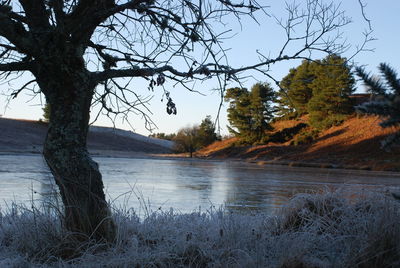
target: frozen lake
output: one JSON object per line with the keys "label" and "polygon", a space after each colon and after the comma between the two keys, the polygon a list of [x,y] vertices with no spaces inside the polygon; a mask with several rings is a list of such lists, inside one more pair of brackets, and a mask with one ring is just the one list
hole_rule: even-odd
{"label": "frozen lake", "polygon": [[[332,188],[345,187],[357,191],[364,189],[383,191],[400,191],[400,174],[398,173],[289,167],[285,166],[264,166],[234,161],[175,160],[163,159],[104,158],[100,157],[94,159],[100,164],[107,196],[114,206],[118,207],[133,208],[140,214],[146,213],[146,209],[168,211],[171,207],[180,212],[204,211],[213,207],[218,208],[224,204],[228,210],[243,211],[260,211],[272,213],[288,201],[294,194],[299,193],[317,191],[325,187]],[[0,155],[0,206],[4,208],[13,201],[30,204],[31,200],[38,202],[51,200],[54,195],[55,187],[51,176],[41,155]]]}

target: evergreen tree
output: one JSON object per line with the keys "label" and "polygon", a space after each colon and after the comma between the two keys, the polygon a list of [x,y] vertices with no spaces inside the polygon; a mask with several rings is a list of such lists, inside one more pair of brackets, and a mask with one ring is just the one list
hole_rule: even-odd
{"label": "evergreen tree", "polygon": [[307,105],[308,111],[310,116],[309,121],[310,125],[318,129],[323,129],[339,123],[343,121],[345,117],[353,112],[353,106],[349,97],[354,90],[354,85],[355,81],[351,72],[350,67],[346,64],[346,59],[336,55],[330,55],[321,61],[315,66],[314,73],[315,77],[310,86],[312,89],[312,96]]}
{"label": "evergreen tree", "polygon": [[272,104],[275,99],[275,94],[273,90],[269,84],[265,83],[256,83],[252,88],[250,94],[250,103],[251,125],[252,131],[256,136],[256,140],[261,141],[265,134],[265,131],[272,130],[272,126],[268,123],[271,122],[274,116],[275,109]]}
{"label": "evergreen tree", "polygon": [[284,118],[287,119],[295,117],[297,117],[296,109],[295,109],[290,97],[289,96],[289,92],[291,84],[294,78],[296,72],[296,68],[292,68],[291,70],[290,68],[289,74],[284,77],[280,83],[280,89],[278,92],[276,97],[277,97],[276,101],[278,105],[277,106],[276,116],[280,118]]}
{"label": "evergreen tree", "polygon": [[290,81],[290,86],[288,92],[289,97],[296,112],[298,116],[307,113],[307,105],[309,101],[313,96],[313,92],[311,86],[315,78],[315,63],[308,61],[304,60],[301,65],[296,68],[295,74],[291,82]]}
{"label": "evergreen tree", "polygon": [[273,129],[272,128],[269,123],[272,119],[275,110],[271,103],[275,100],[275,94],[269,84],[265,83],[256,83],[249,92],[246,88],[231,88],[227,90],[227,94],[225,96],[225,101],[229,102],[228,115],[228,121],[232,127],[228,127],[230,132],[241,139],[241,141],[247,143],[262,142],[265,137],[265,131]]}
{"label": "evergreen tree", "polygon": [[217,140],[217,135],[215,132],[215,127],[213,123],[210,115],[209,115],[204,119],[203,119],[199,127],[198,132],[199,145],[200,147],[204,147],[212,143]]}
{"label": "evergreen tree", "polygon": [[[356,72],[359,77],[361,77],[369,92],[375,95],[372,101],[368,102],[357,107],[357,110],[364,113],[378,115],[385,118],[380,124],[383,128],[396,126],[400,126],[400,81],[395,70],[385,63],[381,63],[378,67],[385,81],[384,83],[381,78],[376,78],[366,73],[364,69],[360,67],[356,68]],[[384,148],[388,148],[395,143],[400,143],[400,133],[398,132],[383,140],[382,144]]]}
{"label": "evergreen tree", "polygon": [[284,77],[280,83],[281,89],[278,94],[279,98],[278,103],[278,111],[277,115],[283,117],[297,117],[307,113],[307,105],[312,96],[312,91],[311,84],[315,78],[315,74],[314,72],[316,63],[304,60],[301,65],[295,68],[290,69],[289,74]]}
{"label": "evergreen tree", "polygon": [[249,91],[245,88],[241,88],[237,87],[235,88],[229,88],[226,93],[225,97],[225,101],[229,102],[229,107],[227,110],[228,116],[228,120],[231,126],[228,126],[229,131],[233,134],[238,137],[245,132],[249,132],[249,126],[251,123],[251,116],[248,108],[250,104]]}

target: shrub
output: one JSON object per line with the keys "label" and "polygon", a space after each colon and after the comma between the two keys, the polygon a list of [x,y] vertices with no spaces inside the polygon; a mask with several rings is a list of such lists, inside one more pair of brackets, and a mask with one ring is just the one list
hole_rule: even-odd
{"label": "shrub", "polygon": [[322,130],[327,129],[333,126],[337,126],[342,124],[344,120],[350,116],[351,115],[337,114],[332,114],[328,116],[324,115],[323,113],[315,112],[311,114],[310,113],[309,121],[311,126],[312,126],[317,129]]}
{"label": "shrub", "polygon": [[320,133],[318,130],[314,129],[306,129],[301,132],[292,140],[291,145],[295,145],[295,146],[299,145],[308,144],[312,143],[318,137]]}
{"label": "shrub", "polygon": [[290,140],[302,130],[308,126],[308,125],[304,123],[300,123],[292,127],[282,129],[282,130],[275,133],[269,137],[268,141],[271,142],[282,143],[286,142]]}

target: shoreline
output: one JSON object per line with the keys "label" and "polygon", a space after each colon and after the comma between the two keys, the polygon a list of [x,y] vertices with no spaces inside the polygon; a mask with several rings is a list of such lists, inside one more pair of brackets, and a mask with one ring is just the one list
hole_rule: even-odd
{"label": "shoreline", "polygon": [[[139,159],[177,160],[183,161],[220,162],[249,164],[261,166],[283,166],[299,168],[327,169],[340,170],[347,170],[358,171],[373,172],[398,175],[400,180],[400,170],[379,170],[367,165],[363,166],[349,165],[341,165],[329,163],[304,162],[296,161],[278,161],[274,160],[270,161],[266,160],[261,160],[237,158],[230,157],[222,158],[218,158],[195,156],[193,158],[180,154],[159,154],[139,152],[133,152],[100,150],[93,150],[89,152],[93,158],[116,158]],[[15,150],[11,151],[0,151],[0,155],[41,155],[41,151],[32,151]]]}
{"label": "shoreline", "polygon": [[[305,168],[327,169],[342,170],[346,170],[379,172],[399,174],[399,180],[400,178],[400,169],[377,169],[370,165],[344,165],[326,162],[308,162],[284,160],[267,160],[246,158],[228,157],[223,158],[202,156],[196,155],[192,158],[185,154],[166,154],[160,153],[160,154],[140,152],[128,151],[106,150],[89,150],[91,156],[95,158],[117,158],[140,159],[151,159],[168,160],[201,161],[224,162],[237,162],[257,165],[262,166],[283,166]],[[43,153],[38,150],[17,150],[0,150],[0,155],[40,155]]]}
{"label": "shoreline", "polygon": [[[274,166],[274,165],[294,167],[315,168],[323,169],[327,169],[358,170],[365,171],[386,172],[398,174],[400,175],[400,169],[389,169],[385,170],[377,169],[372,166],[368,165],[344,165],[326,162],[307,162],[286,160],[267,160],[247,158],[229,157],[219,158],[221,157],[199,156],[194,155],[192,159],[202,160],[209,161],[229,161],[247,163],[259,165],[263,166],[269,165]],[[161,154],[157,157],[164,157],[172,159],[191,159],[188,155],[178,154]]]}

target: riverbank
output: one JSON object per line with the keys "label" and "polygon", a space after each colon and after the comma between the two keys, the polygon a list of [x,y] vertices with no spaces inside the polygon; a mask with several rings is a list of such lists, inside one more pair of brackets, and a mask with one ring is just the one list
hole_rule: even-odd
{"label": "riverbank", "polygon": [[356,194],[351,192],[337,191],[311,195],[305,194],[297,196],[276,216],[226,213],[222,210],[212,210],[183,214],[172,211],[153,211],[143,221],[130,209],[113,211],[113,217],[119,230],[116,242],[108,245],[94,242],[82,243],[72,239],[71,235],[61,227],[62,218],[58,211],[47,208],[35,208],[14,206],[8,211],[0,211],[0,267],[162,267],[275,267],[279,268],[308,267],[397,267],[400,263],[400,232],[398,226],[400,219],[400,203],[390,196],[365,192]]}
{"label": "riverbank", "polygon": [[[194,156],[209,159],[234,159],[261,164],[285,165],[303,167],[334,168],[386,171],[400,171],[400,146],[395,147],[390,151],[386,151],[381,148],[381,142],[384,138],[398,130],[394,128],[382,129],[379,125],[380,120],[378,117],[366,116],[361,117],[353,117],[345,121],[342,125],[333,127],[323,132],[313,141],[307,144],[297,145],[292,145],[293,138],[281,143],[273,142],[266,145],[248,146],[243,146],[237,145],[237,139],[233,138],[215,143],[197,152]],[[285,129],[291,128],[301,123],[304,123],[304,118],[299,120],[283,121],[275,123],[275,134]]]}
{"label": "riverbank", "polygon": [[[383,129],[378,125],[380,121],[378,117],[365,116],[365,117],[352,117],[341,125],[333,127],[321,133],[313,143],[294,146],[290,140],[282,143],[270,143],[266,145],[250,146],[236,146],[237,139],[233,138],[215,143],[195,153],[196,159],[202,159],[242,161],[262,165],[284,165],[297,167],[332,168],[400,172],[400,147],[395,148],[390,152],[385,151],[380,148],[380,141],[395,131],[396,129]],[[172,154],[172,142],[147,137],[127,131],[100,127],[91,128],[88,138],[88,144],[89,152],[95,157],[150,158],[165,158],[169,159],[188,158],[188,154]],[[47,125],[43,122],[0,118],[0,154],[25,154],[30,153],[41,154],[47,129]],[[303,118],[299,120],[279,121],[274,124],[276,133],[305,122]]]}

